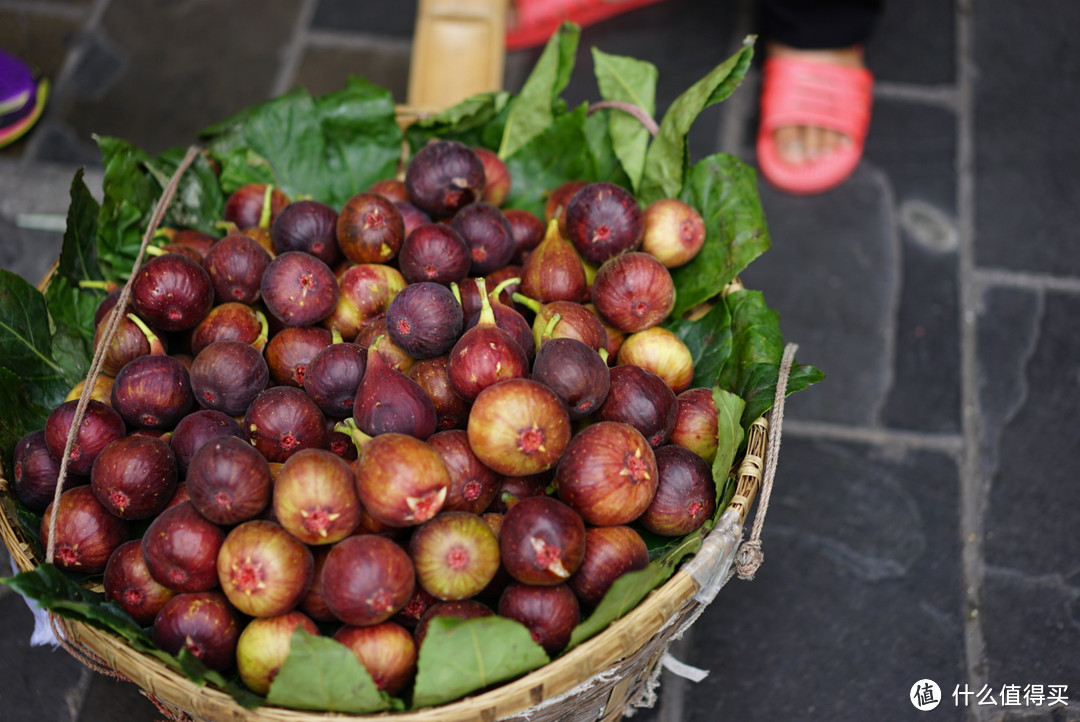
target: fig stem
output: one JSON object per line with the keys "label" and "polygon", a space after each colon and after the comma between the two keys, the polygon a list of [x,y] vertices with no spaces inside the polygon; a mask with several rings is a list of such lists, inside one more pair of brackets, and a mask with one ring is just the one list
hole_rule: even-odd
{"label": "fig stem", "polygon": [[450,282],[449,286],[452,293],[459,304],[462,305],[462,301],[461,297],[460,288],[456,282]]}
{"label": "fig stem", "polygon": [[78,282],[78,288],[95,289],[99,289],[108,291],[111,290],[109,282],[102,280],[93,280],[85,279]]}
{"label": "fig stem", "polygon": [[643,109],[636,105],[623,101],[603,101],[592,104],[586,114],[591,115],[598,110],[607,109],[616,109],[628,113],[634,117],[655,137],[659,131],[659,127],[655,120]]}
{"label": "fig stem", "polygon": [[256,310],[256,316],[260,323],[260,334],[251,345],[262,352],[268,342],[269,329],[268,324],[268,320],[266,316],[263,312]]}
{"label": "fig stem", "polygon": [[146,324],[143,320],[133,313],[128,313],[127,318],[135,324],[142,332],[146,338],[149,344],[151,354],[164,354],[165,350],[164,346],[160,339]]}
{"label": "fig stem", "polygon": [[555,313],[548,321],[541,336],[541,340],[550,340],[552,336],[555,327],[562,318],[561,314]]}
{"label": "fig stem", "polygon": [[214,224],[214,228],[223,231],[227,235],[234,233],[239,232],[238,226],[234,222],[221,220],[223,221],[218,221]]}
{"label": "fig stem", "polygon": [[271,201],[274,188],[273,184],[267,184],[264,192],[264,196],[259,221],[259,228],[268,229],[270,225],[271,209]]}
{"label": "fig stem", "polygon": [[343,343],[344,340],[341,334],[340,329],[335,326],[332,330],[332,344],[338,344]]}
{"label": "fig stem", "polygon": [[479,277],[475,281],[480,294],[481,308],[479,319],[477,325],[480,326],[496,326],[496,321],[486,289],[486,281],[483,277]]}
{"label": "fig stem", "polygon": [[360,430],[357,426],[354,418],[350,417],[334,425],[334,430],[349,436],[358,449],[372,439],[373,437]]}
{"label": "fig stem", "polygon": [[605,348],[599,348],[598,353],[604,362],[606,363],[608,362],[609,354],[608,350]]}
{"label": "fig stem", "polygon": [[148,245],[145,250],[146,255],[155,256],[155,257],[164,255],[168,253],[161,248],[153,245]]}
{"label": "fig stem", "polygon": [[502,291],[514,284],[520,284],[522,278],[518,277],[506,279],[501,282],[490,292],[489,297],[493,301],[498,298]]}
{"label": "fig stem", "polygon": [[535,313],[539,314],[543,308],[543,304],[539,301],[528,297],[518,292],[516,292],[511,295],[513,300],[527,307]]}

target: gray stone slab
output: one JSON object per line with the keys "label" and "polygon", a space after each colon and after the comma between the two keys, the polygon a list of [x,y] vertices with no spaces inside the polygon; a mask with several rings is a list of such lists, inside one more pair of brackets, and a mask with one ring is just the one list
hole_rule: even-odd
{"label": "gray stone slab", "polygon": [[396,103],[406,103],[411,50],[408,44],[387,45],[383,44],[377,47],[337,48],[309,46],[304,53],[294,83],[303,87],[314,96],[344,88],[349,76],[361,76],[391,92]]}
{"label": "gray stone slab", "polygon": [[211,3],[174,3],[166,5],[129,1],[109,3],[91,47],[74,74],[89,74],[107,88],[99,88],[92,99],[84,99],[73,93],[62,106],[63,118],[80,140],[89,140],[92,133],[118,136],[153,154],[193,142],[199,129],[270,97],[285,47],[290,43],[299,14],[301,0],[223,0]]}
{"label": "gray stone slab", "polygon": [[100,722],[107,720],[114,722],[158,722],[165,717],[148,699],[135,684],[96,674],[91,679],[77,722]]}
{"label": "gray stone slab", "polygon": [[894,377],[881,418],[887,427],[932,432],[958,432],[960,428],[960,351],[958,289],[958,261],[955,253],[933,249],[914,240],[911,233],[903,231],[901,300],[897,316]]}
{"label": "gray stone slab", "polygon": [[[1080,487],[1075,482],[1075,466],[1066,461],[1074,456],[1078,439],[1075,413],[1080,406],[1080,297],[1048,293],[1035,320],[1033,343],[1019,347],[1028,351],[1019,378],[1003,379],[1006,392],[1020,384],[1021,395],[1005,420],[998,439],[998,460],[990,482],[987,528],[993,530],[985,543],[987,563],[1035,575],[1060,574],[1080,582],[1080,535],[1076,535],[1075,511],[1080,505]],[[992,357],[999,353],[998,347],[980,345],[980,359],[988,359],[988,368],[994,369]],[[983,397],[996,395],[996,379],[984,377]],[[1021,327],[1017,333],[1018,340],[1024,340],[1025,330]]]}
{"label": "gray stone slab", "polygon": [[875,31],[866,44],[866,61],[876,78],[883,81],[929,84],[947,84],[955,81],[955,22],[956,10],[953,3],[936,0],[889,0],[884,3],[884,8]]}
{"label": "gray stone slab", "polygon": [[957,117],[951,109],[921,103],[905,102],[879,97],[875,100],[863,157],[887,173],[893,188],[898,206],[915,201],[930,205],[955,225],[957,172]]}
{"label": "gray stone slab", "polygon": [[1080,537],[1076,535],[1075,511],[1080,503],[1080,489],[1075,482],[1075,465],[1069,462],[1075,455],[1077,438],[1075,417],[1080,400],[1080,298],[1048,293],[1043,300],[1005,292],[989,293],[980,329],[1014,314],[1013,338],[989,334],[979,344],[983,403],[1003,413],[996,428],[996,464],[988,469],[989,487],[985,524],[987,531],[984,547],[987,570],[981,616],[987,645],[989,682],[1000,685],[1005,683],[1070,684],[1074,697],[1080,684],[1080,659],[1075,652],[1080,646]]}
{"label": "gray stone slab", "polygon": [[[47,646],[31,647],[29,642],[33,627],[33,616],[22,598],[6,586],[0,586],[0,701],[5,722],[39,722],[46,720],[61,722],[75,722],[91,672],[63,650]],[[3,573],[7,576],[8,568],[5,562]]]}
{"label": "gray stone slab", "polygon": [[849,181],[833,191],[809,198],[785,195],[761,183],[761,196],[773,246],[741,275],[745,286],[762,290],[768,303],[779,312],[781,329],[786,340],[800,344],[798,359],[822,368],[827,378],[810,393],[793,396],[789,407],[794,417],[850,424],[876,426],[891,383],[897,307],[900,288],[898,247],[887,179],[873,167],[863,163]]}
{"label": "gray stone slab", "polygon": [[417,3],[413,0],[405,2],[373,2],[369,0],[319,0],[311,23],[312,29],[336,32],[343,32],[408,38],[412,37],[415,27],[417,12]]}
{"label": "gray stone slab", "polygon": [[1080,275],[1080,246],[1063,240],[1074,236],[1080,221],[1080,186],[1075,182],[1077,151],[1076,118],[1080,113],[1080,95],[1071,91],[1080,72],[1080,56],[1066,50],[1074,40],[1074,29],[1080,22],[1080,5],[1073,3],[1056,4],[1052,12],[1030,12],[1027,6],[1005,0],[980,1],[974,20],[974,62],[981,78],[994,80],[975,84],[975,142],[977,263],[981,265],[1065,275]]}
{"label": "gray stone slab", "polygon": [[[710,676],[688,690],[686,722],[725,720],[819,720],[861,722],[868,719],[923,720],[907,697],[916,681],[929,677],[949,692],[964,679],[959,543],[957,532],[958,470],[953,460],[944,455],[787,438],[784,442],[770,508],[762,536],[765,561],[752,582],[731,581],[693,628],[692,653],[684,661],[711,671]],[[946,703],[931,718],[963,720],[963,713]]]}

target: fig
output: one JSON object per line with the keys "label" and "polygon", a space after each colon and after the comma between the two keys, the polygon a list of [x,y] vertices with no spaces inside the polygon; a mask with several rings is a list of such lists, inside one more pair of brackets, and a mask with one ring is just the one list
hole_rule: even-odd
{"label": "fig", "polygon": [[451,385],[455,392],[467,401],[473,401],[486,388],[501,381],[528,376],[528,359],[524,350],[509,333],[498,327],[487,295],[484,280],[480,279],[477,284],[482,296],[482,305],[479,319],[476,325],[461,335],[450,351],[447,370]]}
{"label": "fig", "polygon": [[333,343],[332,332],[324,328],[315,326],[295,326],[284,328],[271,338],[264,353],[270,375],[277,384],[303,388],[308,366],[318,353]]}
{"label": "fig", "polygon": [[457,231],[445,224],[428,223],[417,227],[407,235],[401,247],[398,259],[398,264],[403,277],[410,283],[425,281],[448,285],[453,282],[460,282],[467,276],[472,260],[469,246]]}
{"label": "fig", "polygon": [[406,375],[423,389],[431,399],[436,413],[436,428],[440,430],[459,428],[463,429],[467,421],[470,405],[453,391],[448,374],[449,355],[444,355],[433,358],[417,360],[409,369]]}
{"label": "fig", "polygon": [[264,456],[242,438],[230,435],[211,439],[194,453],[189,464],[186,480],[186,488],[192,504],[200,515],[216,524],[232,525],[255,518],[265,510],[270,502],[272,486],[270,467]]}
{"label": "fig", "polygon": [[244,439],[244,433],[239,423],[232,417],[220,411],[203,409],[186,415],[177,425],[170,436],[169,443],[175,456],[181,475],[186,474],[190,461],[195,453],[210,440],[218,437],[229,436]]}
{"label": "fig", "polygon": [[558,497],[592,525],[615,525],[628,523],[639,517],[651,503],[658,485],[658,474],[655,456],[649,444],[639,431],[628,424],[602,421],[583,428],[570,442],[557,467],[554,482],[558,491]]}
{"label": "fig", "polygon": [[204,318],[191,332],[190,341],[190,352],[196,356],[205,348],[213,342],[227,340],[244,342],[261,351],[265,348],[268,337],[268,320],[262,312],[247,304],[234,302],[226,302],[212,308]]}
{"label": "fig", "polygon": [[403,216],[393,201],[379,194],[367,192],[355,195],[346,201],[337,220],[336,232],[338,244],[346,257],[354,263],[361,264],[373,263],[380,264],[388,262],[396,256],[405,238],[405,226]]}
{"label": "fig", "polygon": [[233,417],[243,414],[251,403],[269,384],[270,374],[265,358],[255,347],[241,341],[224,340],[212,343],[199,352],[193,361],[189,376],[195,400],[202,408],[218,411]]}
{"label": "fig", "polygon": [[107,445],[96,458],[91,471],[91,488],[98,501],[112,514],[125,519],[144,519],[154,516],[163,510],[175,492],[178,478],[178,469],[175,456],[168,442],[151,436],[131,435],[114,441]]}
{"label": "fig", "polygon": [[543,647],[549,656],[554,657],[568,645],[574,627],[580,622],[580,610],[577,598],[567,585],[539,586],[517,583],[510,583],[499,598],[497,610],[499,615],[519,622],[528,628],[532,639]]}
{"label": "fig", "polygon": [[635,365],[653,373],[662,379],[674,393],[678,394],[690,387],[694,373],[694,366],[692,353],[683,341],[672,332],[662,327],[656,326],[627,335],[621,347],[617,359],[617,365]]}
{"label": "fig", "polygon": [[610,374],[606,361],[598,352],[577,339],[565,337],[548,340],[540,347],[533,365],[532,379],[551,388],[565,405],[571,419],[579,419],[595,411],[605,400],[610,387]]}
{"label": "fig", "polygon": [[290,655],[292,635],[300,628],[312,634],[318,634],[318,629],[311,619],[299,611],[291,611],[281,615],[254,619],[246,625],[237,640],[236,661],[240,678],[247,687],[258,694],[266,694],[281,667]]}
{"label": "fig", "polygon": [[677,396],[677,412],[675,426],[670,437],[671,443],[685,447],[698,454],[707,462],[711,463],[716,455],[718,443],[718,417],[712,389],[703,387],[696,387],[684,391]]}
{"label": "fig", "polygon": [[[89,400],[68,456],[67,473],[83,476],[89,476],[94,461],[103,448],[113,441],[126,435],[125,421],[112,406],[95,400]],[[59,460],[63,458],[67,441],[78,404],[77,400],[63,402],[50,413],[45,424],[45,441],[48,452],[53,458]]]}
{"label": "fig", "polygon": [[585,551],[585,525],[581,516],[567,504],[547,496],[524,498],[505,512],[499,536],[500,553],[504,568],[516,580],[525,584],[552,586],[565,582],[581,565]]}
{"label": "fig", "polygon": [[704,522],[712,517],[716,507],[716,488],[710,467],[699,455],[679,445],[667,445],[654,450],[658,473],[658,486],[653,500],[640,518],[641,525],[651,532],[665,536],[682,536],[697,530]]}
{"label": "fig", "polygon": [[219,241],[209,250],[203,260],[203,267],[209,276],[217,304],[233,302],[245,304],[252,304],[259,300],[261,279],[271,259],[269,254],[261,245],[251,238],[240,233],[232,233]]}
{"label": "fig", "polygon": [[132,539],[119,545],[110,556],[104,571],[103,585],[106,599],[115,602],[141,626],[149,626],[165,603],[174,596],[174,592],[152,578],[142,556],[140,539]]}
{"label": "fig", "polygon": [[519,476],[545,471],[555,466],[570,440],[570,418],[561,401],[553,391],[539,382],[527,379],[511,379],[487,387],[477,396],[469,416],[467,430],[470,447],[483,463],[500,474]]}
{"label": "fig", "polygon": [[629,334],[658,325],[667,317],[674,305],[675,297],[674,285],[669,272],[662,264],[649,254],[641,252],[631,252],[612,258],[600,267],[593,282],[591,296],[600,315],[613,326]]}
{"label": "fig", "polygon": [[585,300],[588,292],[584,267],[576,251],[558,232],[557,222],[553,220],[549,224],[546,235],[541,243],[532,250],[522,269],[521,293],[527,296],[545,303],[558,300],[581,302]]}
{"label": "fig", "polygon": [[[49,453],[44,430],[40,429],[24,435],[16,445],[13,460],[13,473],[14,491],[20,502],[35,512],[42,512],[53,500],[60,470],[60,462]],[[78,485],[77,477],[70,475],[65,485],[68,488]]]}
{"label": "fig", "polygon": [[316,200],[301,200],[291,203],[280,211],[270,226],[270,232],[275,253],[279,256],[291,252],[303,252],[317,258],[327,265],[331,267],[341,259],[342,252],[339,248],[337,237],[338,215],[330,206]]}
{"label": "fig", "polygon": [[516,250],[512,229],[502,212],[493,205],[482,202],[476,202],[463,207],[454,214],[450,225],[464,240],[469,247],[471,260],[470,273],[477,275],[490,273],[509,264]]}
{"label": "fig", "polygon": [[457,341],[462,331],[463,315],[461,306],[447,287],[430,281],[421,281],[407,286],[396,295],[387,308],[385,319],[387,331],[394,341],[411,356],[417,359],[431,358],[446,353]]}
{"label": "fig", "polygon": [[643,232],[641,250],[655,256],[666,268],[674,268],[685,264],[696,256],[704,244],[706,237],[706,232],[703,219],[693,207],[678,199],[670,198],[662,198],[650,203],[642,213]]}
{"label": "fig", "polygon": [[164,510],[151,522],[141,540],[141,549],[149,572],[157,582],[177,592],[200,592],[212,589],[218,585],[218,576],[216,562],[219,550],[224,539],[224,533],[218,526],[199,514],[191,502],[187,501]]}
{"label": "fig", "polygon": [[404,183],[410,201],[435,219],[449,218],[461,209],[481,198],[486,182],[483,163],[473,150],[458,141],[437,140],[429,143],[418,150],[409,162],[406,168]]}
{"label": "fig", "polygon": [[284,462],[274,481],[273,494],[274,516],[287,531],[305,544],[318,545],[335,543],[352,533],[359,522],[360,504],[356,490],[356,478],[348,463],[329,451],[318,449],[307,449],[298,452]]}
{"label": "fig", "polygon": [[[50,503],[44,512],[39,531],[42,548],[48,550],[50,539],[54,540],[54,562],[59,568],[84,574],[93,574],[103,572],[111,555],[115,549],[128,539],[129,531],[128,522],[110,513],[97,499],[90,486],[84,485],[65,490],[61,494],[58,502]],[[55,536],[49,534],[54,505],[56,507],[55,520]]]}
{"label": "fig", "polygon": [[176,331],[194,328],[206,315],[214,303],[214,290],[209,276],[200,263],[180,254],[169,253],[149,259],[136,273],[131,288],[131,297],[136,313],[154,327],[167,331]]}
{"label": "fig", "polygon": [[482,463],[469,446],[467,432],[461,429],[448,429],[434,434],[427,439],[427,443],[434,448],[442,459],[450,475],[451,483],[443,507],[444,511],[465,511],[478,514],[487,509],[499,488],[500,478],[494,471]]}
{"label": "fig", "polygon": [[327,434],[324,416],[315,403],[303,390],[291,387],[279,386],[269,388],[258,395],[245,412],[243,427],[251,444],[271,462],[283,462],[293,454],[305,448],[325,448],[327,444]]}
{"label": "fig", "polygon": [[405,434],[424,440],[436,430],[437,418],[433,401],[419,385],[404,374],[390,367],[380,353],[379,348],[387,338],[381,336],[367,351],[366,370],[357,390],[353,410],[353,417],[358,428],[365,433],[373,436],[390,432]]}
{"label": "fig", "polygon": [[340,290],[337,304],[331,314],[319,322],[326,328],[338,331],[343,338],[353,340],[367,322],[383,313],[396,294],[407,285],[399,270],[380,264],[358,264],[349,267],[341,273],[338,282]]}
{"label": "fig", "polygon": [[264,303],[272,315],[285,326],[305,326],[315,324],[332,314],[338,304],[339,290],[337,279],[327,264],[315,256],[299,251],[289,251],[276,256],[269,264],[261,280],[260,291]]}
{"label": "fig", "polygon": [[410,537],[409,552],[415,566],[418,584],[439,600],[458,600],[472,597],[481,591],[491,582],[499,568],[499,542],[494,533],[479,515],[462,511],[443,511],[417,528]]}
{"label": "fig", "polygon": [[651,446],[656,447],[668,442],[678,417],[678,403],[674,393],[663,380],[651,372],[636,366],[624,365],[612,368],[609,373],[610,386],[608,395],[597,411],[597,418],[604,421],[622,422],[632,426],[645,436]]}
{"label": "fig", "polygon": [[377,689],[391,695],[395,695],[402,691],[411,679],[416,669],[417,651],[412,634],[402,626],[392,621],[388,621],[370,626],[344,626],[335,633],[333,638],[348,648],[371,676]]}
{"label": "fig", "polygon": [[337,341],[317,352],[308,365],[303,376],[303,388],[321,410],[329,417],[343,418],[349,416],[353,411],[356,395],[367,366],[367,354],[358,344],[341,341]]}
{"label": "fig", "polygon": [[411,560],[405,550],[394,542],[381,536],[370,534],[363,534],[346,538],[331,548],[323,568],[321,578],[325,601],[336,617],[346,624],[358,626],[375,625],[386,621],[403,608],[412,597],[415,585],[415,571]]}
{"label": "fig", "polygon": [[584,184],[570,199],[566,208],[566,235],[585,261],[599,265],[609,259],[637,248],[642,240],[643,226],[640,207],[631,193],[617,185],[606,182]]}
{"label": "fig", "polygon": [[177,357],[160,354],[152,354],[139,357],[126,364],[114,379],[111,395],[111,405],[129,426],[160,430],[172,429],[189,411],[195,402],[188,369]]}
{"label": "fig", "polygon": [[432,518],[441,510],[451,483],[449,473],[439,454],[429,444],[407,435],[390,432],[373,437],[366,445],[355,466],[358,495],[365,510],[378,521],[394,527],[416,526]]}
{"label": "fig", "polygon": [[303,543],[276,523],[263,520],[251,520],[234,527],[224,539],[217,557],[217,572],[223,592],[232,605],[242,613],[255,617],[273,617],[292,611],[304,596],[312,580],[314,565],[312,553]]}
{"label": "fig", "polygon": [[645,568],[650,562],[648,549],[642,537],[631,527],[623,525],[588,527],[585,538],[585,555],[581,565],[568,581],[568,585],[581,602],[589,607],[597,606],[616,579],[628,572]]}
{"label": "fig", "polygon": [[283,192],[271,185],[260,183],[249,183],[238,188],[227,197],[223,213],[223,220],[234,223],[238,229],[247,229],[260,226],[269,228],[278,215],[289,203],[289,199]]}
{"label": "fig", "polygon": [[211,670],[225,671],[235,666],[237,642],[240,632],[240,621],[236,610],[232,608],[223,594],[215,591],[206,592],[177,594],[167,602],[157,614],[151,627],[151,638],[155,645],[167,653],[175,655],[185,648]]}
{"label": "fig", "polygon": [[472,150],[480,159],[484,170],[485,182],[481,200],[496,207],[501,206],[509,194],[512,186],[512,179],[506,164],[495,152],[483,147],[473,146]]}

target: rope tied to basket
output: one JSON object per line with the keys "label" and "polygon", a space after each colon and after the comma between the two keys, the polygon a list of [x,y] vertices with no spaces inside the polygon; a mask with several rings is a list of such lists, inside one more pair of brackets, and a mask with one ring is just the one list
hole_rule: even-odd
{"label": "rope tied to basket", "polygon": [[[59,500],[64,488],[70,456],[93,391],[94,383],[101,372],[108,349],[124,315],[124,310],[129,302],[135,273],[133,272],[124,285],[114,307],[108,316],[104,332],[92,359],[67,436],[48,522],[48,539],[45,563],[53,563],[56,551],[56,534]],[[202,149],[192,144],[165,187],[154,209],[134,262],[133,270],[140,266],[146,250],[176,192],[181,177]],[[112,678],[130,682],[128,677],[115,669],[106,660],[89,648],[70,639],[65,632],[63,624],[51,611],[48,615],[50,624],[57,640],[69,654],[89,668]],[[168,711],[150,692],[142,692],[163,714],[169,715]]]}
{"label": "rope tied to basket", "polygon": [[772,411],[770,415],[772,430],[768,437],[761,481],[760,497],[749,539],[742,543],[736,553],[734,565],[739,578],[745,580],[752,580],[757,570],[763,562],[764,556],[762,549],[761,535],[771,496],[780,447],[787,385],[797,348],[797,344],[788,344],[784,350],[781,361]]}
{"label": "rope tied to basket", "polygon": [[[114,307],[107,318],[105,330],[92,359],[67,436],[61,462],[48,525],[48,542],[46,552],[46,563],[52,563],[55,557],[57,513],[60,499],[66,479],[70,456],[93,391],[94,384],[101,371],[110,345],[125,314],[124,310],[129,302],[135,273],[133,272],[124,285]],[[147,247],[163,218],[166,210],[175,193],[181,177],[201,150],[198,146],[191,145],[165,188],[154,209],[134,262],[133,269],[139,269]]]}

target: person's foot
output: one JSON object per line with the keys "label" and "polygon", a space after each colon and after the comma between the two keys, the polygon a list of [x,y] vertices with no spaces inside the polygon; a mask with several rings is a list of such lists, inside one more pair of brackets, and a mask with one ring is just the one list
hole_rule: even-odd
{"label": "person's foot", "polygon": [[[802,125],[777,127],[774,133],[776,146],[780,159],[792,165],[797,165],[811,162],[839,148],[850,148],[853,141],[850,137],[833,129]],[[847,48],[815,50],[803,50],[773,42],[766,44],[766,58],[787,57],[849,67],[860,68],[864,67],[861,49],[855,47]]]}

